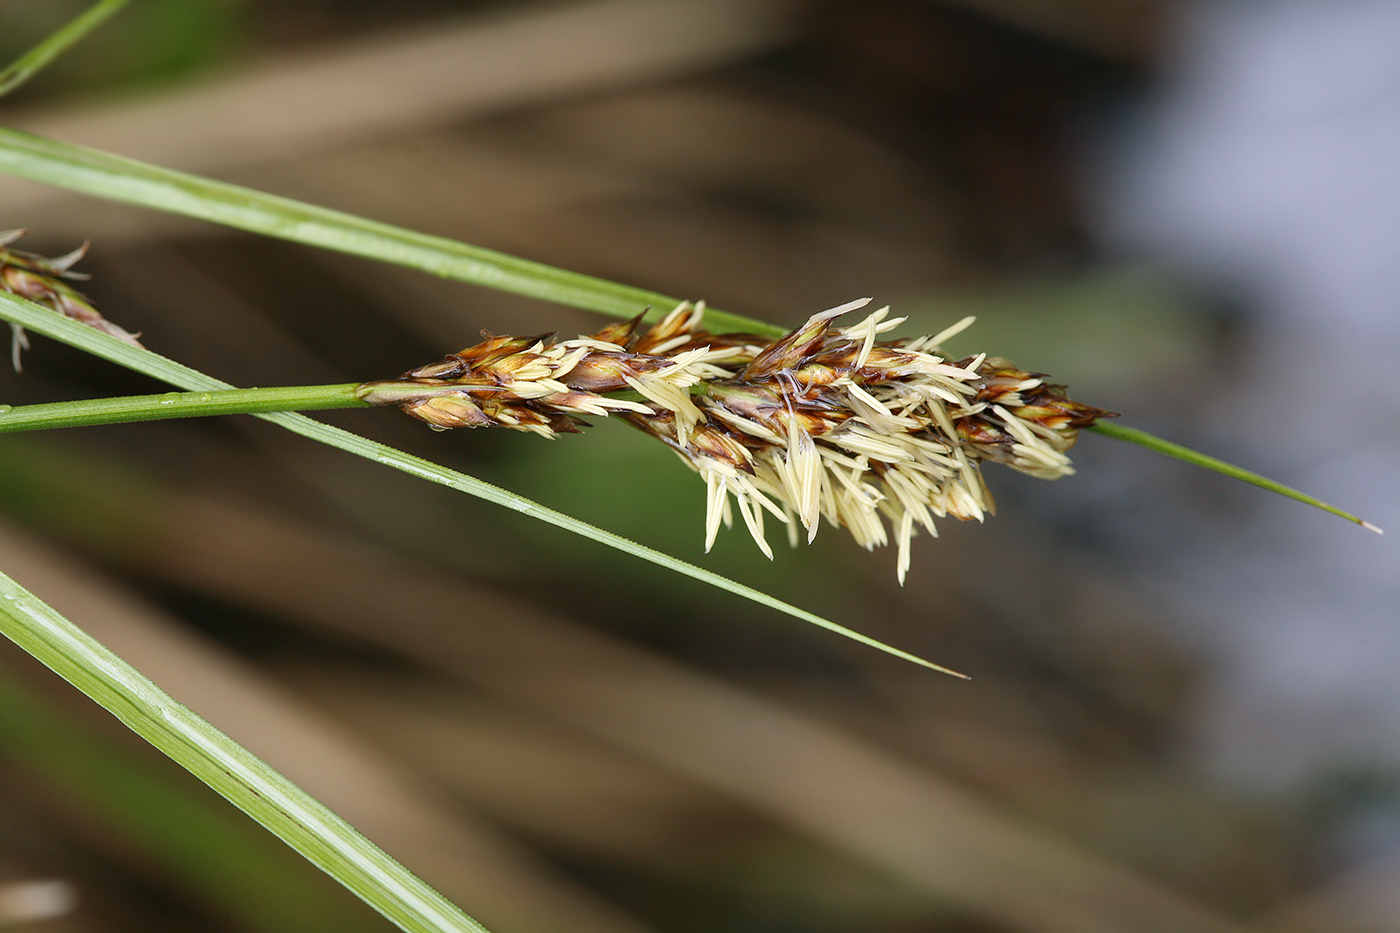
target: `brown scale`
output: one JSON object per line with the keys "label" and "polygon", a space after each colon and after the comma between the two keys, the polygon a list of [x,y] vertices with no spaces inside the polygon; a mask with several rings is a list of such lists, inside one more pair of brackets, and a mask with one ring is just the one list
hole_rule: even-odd
{"label": "brown scale", "polygon": [[591,351],[580,360],[577,365],[562,377],[561,381],[575,389],[597,393],[629,390],[626,377],[637,378],[641,376],[655,373],[670,366],[672,362],[669,358],[626,352],[612,354],[599,351]]}
{"label": "brown scale", "polygon": [[[1027,380],[1049,378],[1046,374],[1021,371],[1005,359],[993,357],[985,360],[979,370],[979,379],[974,384],[978,389],[975,401],[1004,405],[1020,418],[1038,423],[1055,430],[1076,429],[1090,426],[1100,418],[1117,417],[1117,413],[1073,401],[1067,397],[1067,386],[1042,382],[1038,386],[1017,391],[1014,387]],[[1005,398],[1014,393],[1018,398],[1013,404],[1006,404]],[[956,364],[962,366],[970,365],[972,357]]]}
{"label": "brown scale", "polygon": [[746,443],[744,437],[708,419],[691,427],[686,445],[680,445],[673,412],[666,411],[650,416],[625,411],[617,416],[645,433],[652,435],[683,454],[687,460],[706,459],[726,463],[743,473],[754,474],[750,449],[761,449],[762,441],[756,446]]}
{"label": "brown scale", "polygon": [[[854,416],[853,412],[815,390],[792,392],[788,379],[773,381],[766,385],[756,385],[733,381],[715,382],[707,387],[707,395],[726,410],[763,426],[783,437],[787,437],[795,421],[798,429],[812,436],[825,435]],[[800,379],[795,373],[792,381]]]}

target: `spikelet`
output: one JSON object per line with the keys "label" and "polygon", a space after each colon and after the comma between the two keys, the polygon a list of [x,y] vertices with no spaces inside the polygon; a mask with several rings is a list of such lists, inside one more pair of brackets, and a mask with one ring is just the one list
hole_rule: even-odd
{"label": "spikelet", "polygon": [[1112,413],[1075,402],[1042,374],[1021,371],[1005,360],[981,355],[951,362],[937,353],[939,344],[972,323],[970,317],[934,336],[908,340],[879,339],[902,322],[882,307],[851,327],[834,327],[834,320],[869,303],[865,298],[817,314],[776,342],[745,334],[712,334],[702,328],[703,304],[683,303],[653,327],[641,331],[640,317],[576,340],[495,337],[394,380],[364,384],[359,396],[372,403],[396,405],[437,428],[503,426],[551,436],[580,427],[579,414],[616,415],[671,447],[707,483],[706,548],[737,509],[760,550],[772,557],[765,535],[765,515],[788,526],[793,543],[800,527],[812,541],[822,520],[845,529],[866,549],[896,541],[900,582],[908,571],[912,539],[919,528],[936,535],[935,517],[981,520],[995,508],[980,472],[981,461],[992,460],[1047,480],[1073,473],[1067,453],[1079,430]]}
{"label": "spikelet", "polygon": [[[137,336],[107,320],[77,291],[64,280],[84,280],[85,275],[71,271],[71,267],[84,256],[88,247],[86,243],[65,255],[52,259],[25,252],[8,249],[9,245],[22,236],[25,230],[0,231],[0,289],[49,308],[135,346],[141,346]],[[16,372],[21,369],[21,352],[29,346],[26,334],[20,326],[12,324],[12,362]]]}

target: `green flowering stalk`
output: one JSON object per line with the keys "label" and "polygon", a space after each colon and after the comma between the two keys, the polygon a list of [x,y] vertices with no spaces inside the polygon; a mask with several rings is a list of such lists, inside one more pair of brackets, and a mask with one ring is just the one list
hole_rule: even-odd
{"label": "green flowering stalk", "polygon": [[668,445],[707,485],[706,548],[712,547],[720,524],[731,525],[735,505],[759,549],[772,558],[765,534],[765,513],[785,525],[795,545],[801,527],[812,541],[822,520],[845,529],[865,548],[897,542],[899,580],[904,582],[916,527],[936,535],[935,516],[980,521],[995,508],[979,466],[988,459],[1051,480],[1073,472],[1067,453],[1081,429],[1112,413],[1069,400],[1061,386],[984,354],[951,362],[936,352],[941,343],[973,322],[971,317],[936,335],[909,340],[876,339],[904,322],[882,307],[854,326],[834,327],[833,320],[870,303],[866,298],[821,312],[776,342],[748,334],[712,334],[701,326],[705,306],[683,303],[658,323],[643,331],[640,317],[577,339],[495,337],[393,380],[363,384],[357,395],[371,404],[395,405],[436,428],[499,426],[550,436],[579,430],[579,415],[616,415]]}
{"label": "green flowering stalk", "polygon": [[[643,329],[640,316],[573,340],[485,335],[483,342],[394,379],[360,384],[210,391],[24,406],[0,410],[0,432],[207,415],[393,405],[437,428],[501,426],[552,437],[586,427],[585,417],[616,415],[671,447],[707,483],[706,548],[713,546],[721,523],[731,526],[736,508],[761,551],[772,558],[764,527],[768,517],[786,525],[790,543],[813,539],[822,520],[845,529],[866,549],[895,542],[899,580],[908,573],[911,543],[919,528],[936,535],[936,517],[981,520],[996,509],[979,467],[989,460],[1049,480],[1074,472],[1067,453],[1084,427],[1207,467],[1325,510],[1379,533],[1369,522],[1269,479],[1136,430],[1100,421],[1113,413],[1072,401],[1046,377],[985,354],[952,361],[939,354],[940,344],[972,323],[969,317],[938,334],[914,339],[879,339],[903,322],[883,307],[853,326],[837,327],[833,321],[870,303],[866,298],[821,312],[778,340],[743,332],[712,333],[703,327],[705,304],[682,303],[657,324]],[[10,292],[139,348],[136,337],[103,317],[66,280],[86,278],[70,270],[86,247],[54,260],[7,248],[22,231],[0,232],[0,291]],[[14,323],[16,368],[25,332]]]}

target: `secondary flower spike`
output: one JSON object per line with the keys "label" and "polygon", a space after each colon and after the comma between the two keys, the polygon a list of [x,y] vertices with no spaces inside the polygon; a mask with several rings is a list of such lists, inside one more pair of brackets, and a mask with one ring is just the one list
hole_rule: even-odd
{"label": "secondary flower spike", "polygon": [[[71,267],[86,253],[87,243],[61,257],[50,259],[31,253],[8,249],[9,245],[22,236],[25,230],[0,231],[0,289],[44,306],[135,346],[141,346],[137,336],[107,320],[76,290],[65,280],[84,280],[86,275],[72,272]],[[21,370],[20,359],[21,351],[29,347],[24,329],[12,323],[12,362],[16,371]]]}
{"label": "secondary flower spike", "polygon": [[1053,479],[1074,472],[1066,454],[1080,430],[1113,413],[1072,401],[1042,374],[1022,371],[1004,359],[979,355],[951,361],[939,354],[940,344],[972,323],[970,317],[936,335],[911,339],[880,339],[904,321],[882,307],[853,326],[836,327],[835,320],[870,303],[866,298],[821,312],[776,342],[748,334],[713,334],[701,327],[705,305],[683,303],[658,323],[643,329],[640,316],[576,340],[484,336],[484,342],[392,380],[364,384],[358,395],[372,404],[395,405],[437,428],[500,426],[551,436],[579,430],[581,415],[616,415],[670,446],[707,484],[706,547],[713,545],[720,524],[731,525],[735,506],[761,551],[772,556],[764,531],[767,517],[784,524],[794,545],[802,528],[810,542],[822,521],[847,529],[867,550],[894,540],[898,547],[898,575],[902,583],[910,563],[910,543],[918,527],[936,535],[935,517],[982,520],[995,506],[980,474],[981,461],[993,460],[1040,478]]}

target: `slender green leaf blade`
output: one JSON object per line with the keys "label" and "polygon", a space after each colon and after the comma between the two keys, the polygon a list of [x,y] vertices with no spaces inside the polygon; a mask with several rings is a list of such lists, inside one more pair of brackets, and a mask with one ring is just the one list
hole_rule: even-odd
{"label": "slender green leaf blade", "polygon": [[45,795],[60,798],[88,824],[122,839],[123,850],[159,866],[175,883],[208,904],[218,915],[247,933],[302,933],[309,929],[333,929],[340,933],[380,933],[384,926],[344,894],[328,875],[324,880],[311,877],[315,869],[294,850],[172,769],[162,767],[141,749],[115,739],[70,711],[58,709],[44,693],[0,665],[0,756],[39,783]]}
{"label": "slender green leaf blade", "polygon": [[[10,129],[0,127],[0,172],[95,196],[192,217],[269,236],[406,266],[449,278],[628,319],[650,306],[658,312],[669,311],[679,300],[659,293],[553,267],[480,247],[422,233],[239,186],[208,179]],[[779,336],[781,328],[716,310],[706,315],[712,329]]]}
{"label": "slender green leaf blade", "polygon": [[93,6],[24,54],[0,73],[0,97],[8,94],[26,82],[56,58],[91,32],[126,5],[129,0],[101,0]]}
{"label": "slender green leaf blade", "polygon": [[403,929],[412,933],[486,933],[485,929],[402,866],[306,792],[183,705],[7,575],[0,573],[0,631],[155,746]]}

